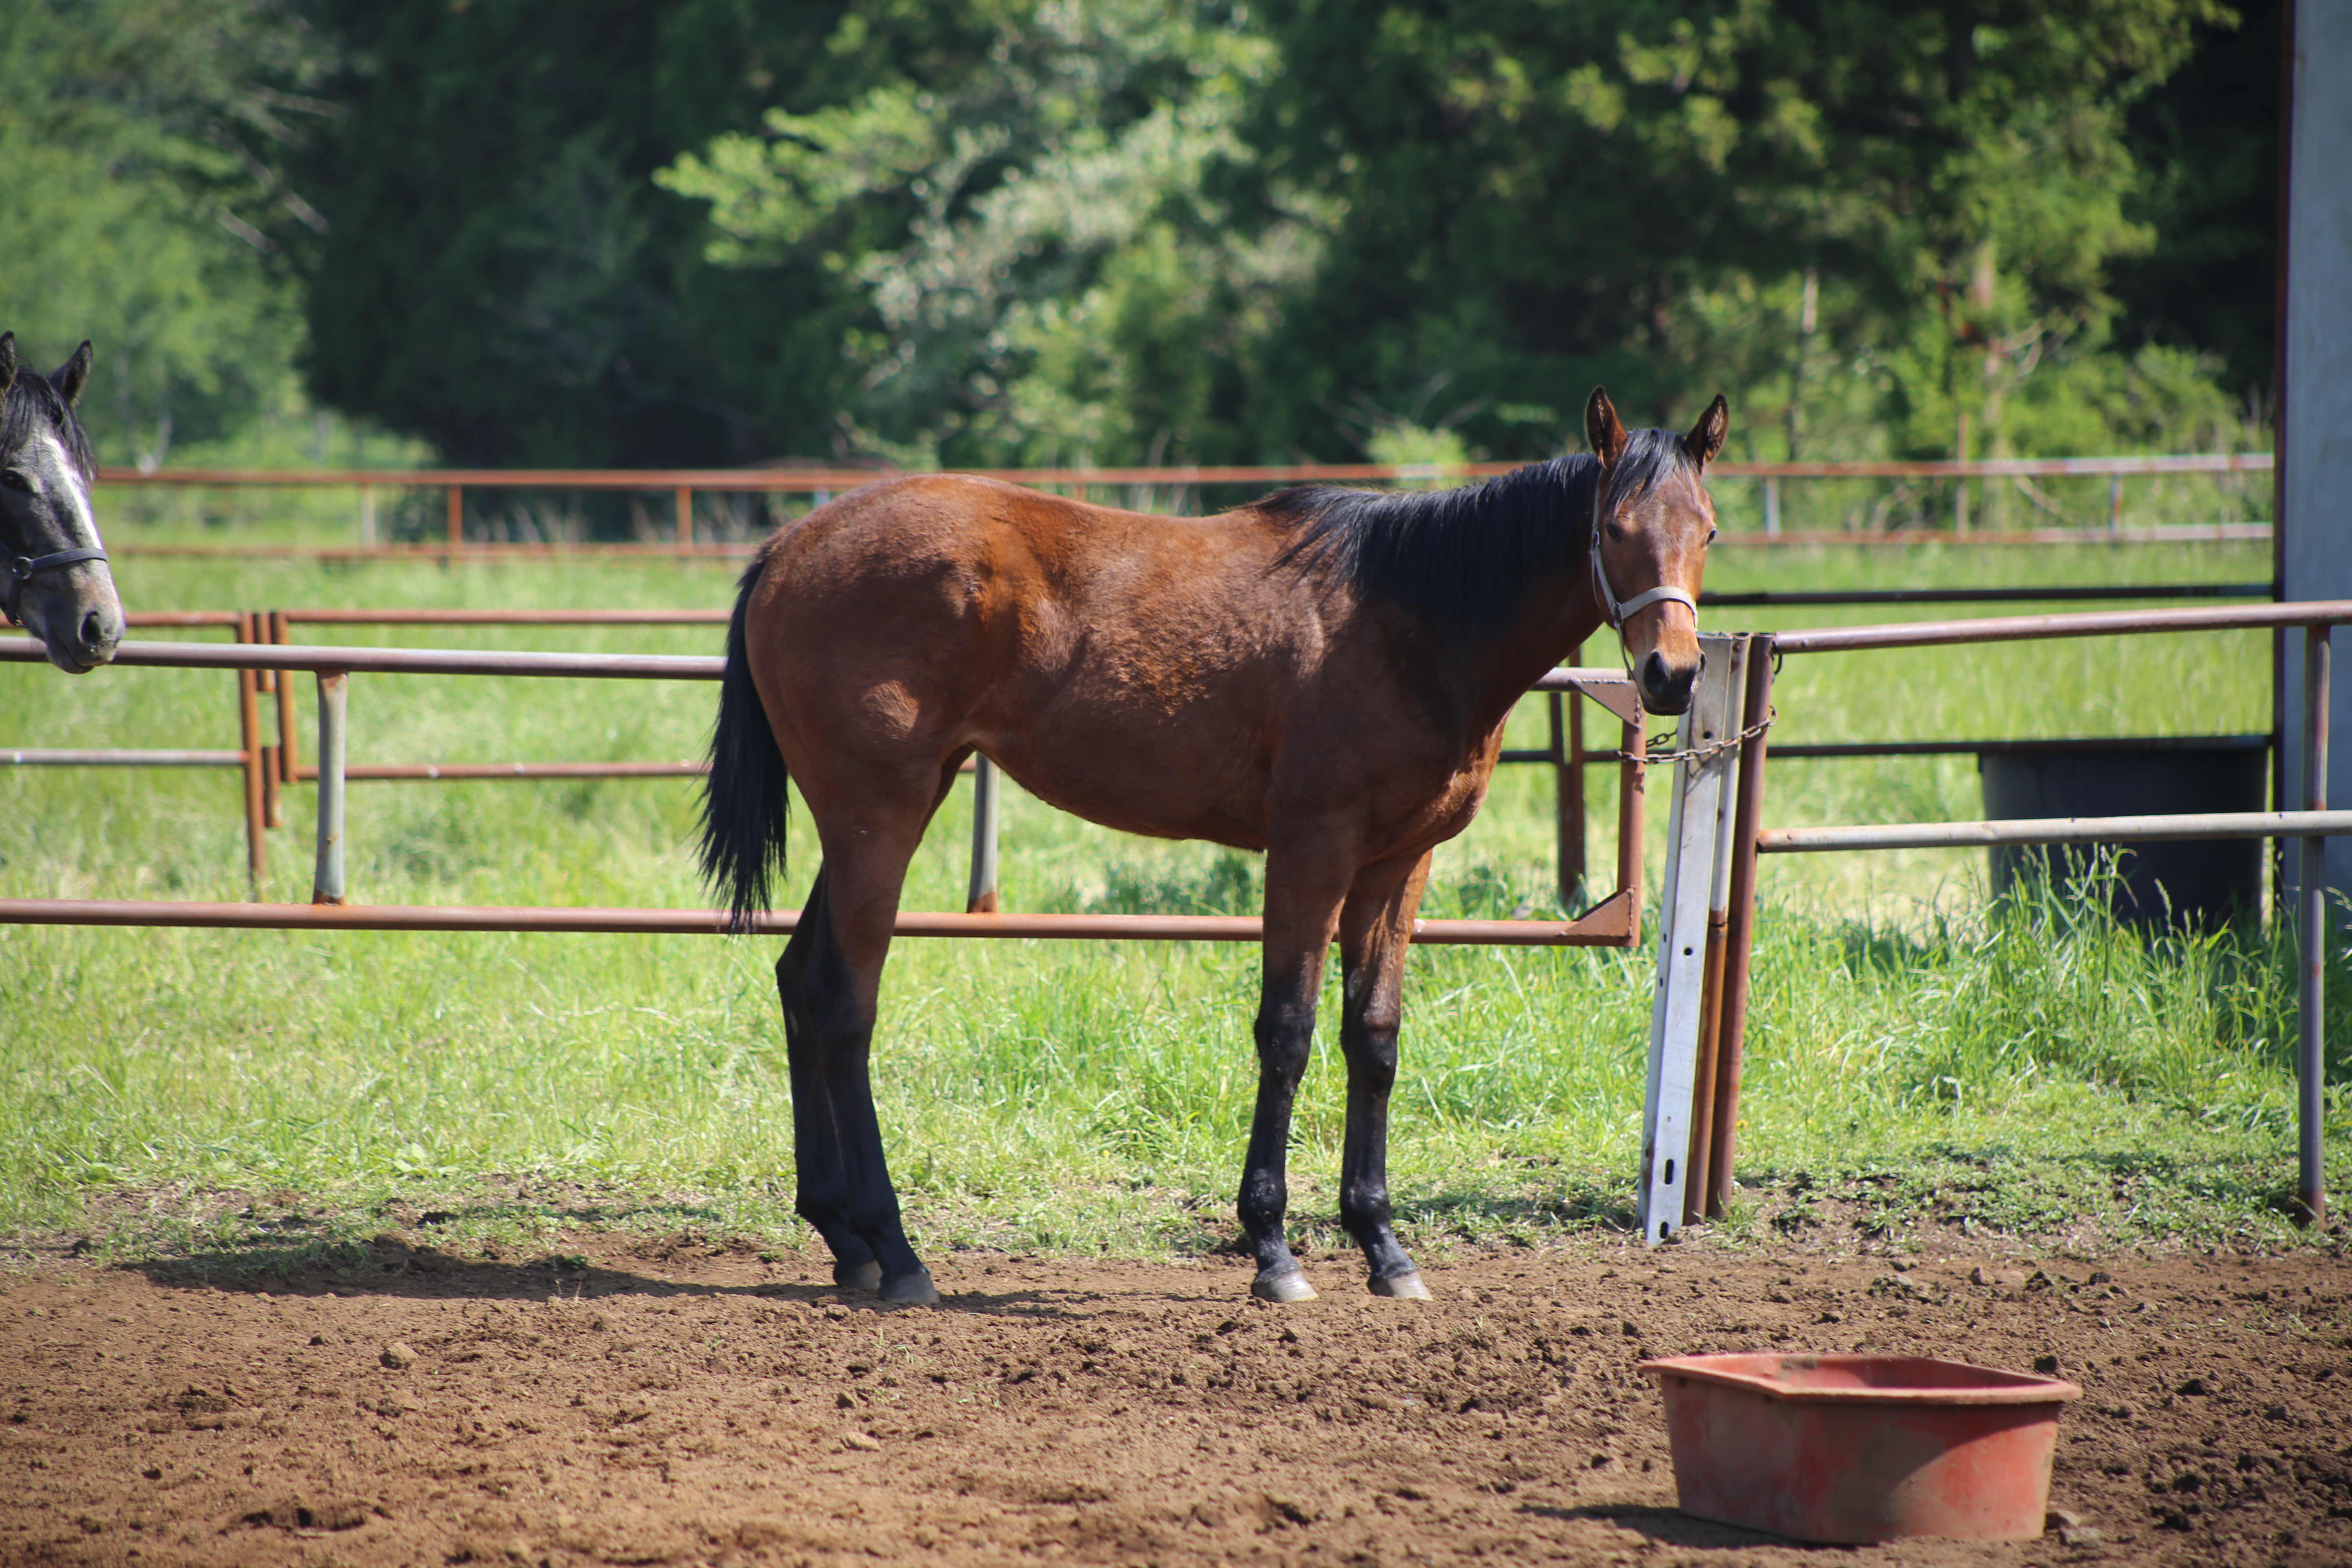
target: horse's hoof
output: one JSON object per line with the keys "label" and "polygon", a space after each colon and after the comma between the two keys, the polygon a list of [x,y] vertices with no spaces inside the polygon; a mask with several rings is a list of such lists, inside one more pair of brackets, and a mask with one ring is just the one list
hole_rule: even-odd
{"label": "horse's hoof", "polygon": [[1250,1289],[1255,1298],[1276,1303],[1289,1303],[1316,1300],[1318,1294],[1307,1280],[1301,1271],[1295,1268],[1286,1272],[1270,1276],[1262,1274],[1254,1279]]}
{"label": "horse's hoof", "polygon": [[871,1290],[880,1288],[882,1278],[881,1267],[877,1260],[869,1259],[858,1264],[835,1264],[834,1277],[837,1287],[848,1289]]}
{"label": "horse's hoof", "polygon": [[1376,1296],[1402,1300],[1426,1300],[1432,1299],[1431,1293],[1417,1270],[1402,1274],[1370,1279],[1369,1289]]}
{"label": "horse's hoof", "polygon": [[911,1273],[896,1277],[882,1282],[879,1290],[880,1298],[887,1302],[901,1305],[936,1305],[940,1299],[927,1268],[919,1268]]}

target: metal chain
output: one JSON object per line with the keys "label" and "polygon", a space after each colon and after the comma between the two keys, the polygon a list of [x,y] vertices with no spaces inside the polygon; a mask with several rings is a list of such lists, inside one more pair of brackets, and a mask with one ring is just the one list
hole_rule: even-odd
{"label": "metal chain", "polygon": [[[1645,763],[1705,763],[1744,745],[1747,742],[1766,733],[1777,718],[1777,709],[1769,707],[1766,718],[1727,739],[1679,751],[1648,751],[1637,759],[1622,751],[1604,754],[1611,760],[1641,762]],[[1674,735],[1670,732],[1654,739],[1652,745],[1671,745]]]}

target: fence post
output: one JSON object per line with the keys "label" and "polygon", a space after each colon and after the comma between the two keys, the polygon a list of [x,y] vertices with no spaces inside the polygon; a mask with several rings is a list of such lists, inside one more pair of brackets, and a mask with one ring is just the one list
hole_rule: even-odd
{"label": "fence post", "polygon": [[676,542],[681,554],[690,552],[693,545],[692,489],[682,486],[677,488],[675,494],[676,527]]}
{"label": "fence post", "polygon": [[341,905],[348,901],[344,854],[347,756],[347,702],[349,676],[345,670],[321,670],[317,673],[318,699],[317,829],[312,905]]}
{"label": "fence post", "polygon": [[[1717,1056],[1705,1214],[1717,1219],[1726,1213],[1732,1190],[1754,924],[1757,837],[1761,826],[1769,731],[1762,731],[1744,742],[1740,758],[1730,846],[1731,864],[1719,1015]],[[1773,641],[1767,634],[1753,637],[1748,647],[1742,729],[1770,720]]]}
{"label": "fence post", "polygon": [[[1571,906],[1586,879],[1586,812],[1582,703],[1571,700],[1571,693],[1549,693],[1549,743],[1555,769],[1555,805],[1559,900],[1564,910]],[[1568,661],[1572,667],[1581,665],[1581,644],[1571,650]]]}
{"label": "fence post", "polygon": [[[284,826],[281,748],[266,741],[260,742],[262,818],[266,828],[277,829]],[[256,700],[268,696],[282,705],[285,700],[281,673],[269,668],[252,671]],[[255,644],[267,645],[274,641],[268,613],[256,610],[248,615]],[[257,711],[257,741],[264,732]]]}
{"label": "fence post", "polygon": [[[1733,824],[1732,800],[1737,791],[1727,790],[1714,815],[1715,838],[1709,848],[1711,869],[1706,909],[1700,1018],[1696,1044],[1691,1105],[1688,1168],[1683,1182],[1682,1223],[1687,1225],[1702,1218],[1709,1190],[1718,1063],[1721,986],[1726,954]],[[1728,710],[1722,736],[1736,737],[1745,727],[1746,669],[1751,639],[1741,634],[1731,638],[1729,667],[1725,673]],[[1737,748],[1725,758],[1735,771],[1731,782],[1736,782],[1743,759]]]}
{"label": "fence post", "polygon": [[[290,672],[279,671],[277,682],[278,740],[277,750],[277,777],[282,785],[299,782],[298,723]],[[266,617],[267,641],[274,646],[286,646],[290,642],[289,625],[283,611],[269,611]],[[272,826],[282,826],[282,822],[274,822]]]}
{"label": "fence post", "polygon": [[[1721,816],[1738,752],[1730,748],[1703,761],[1677,763],[1670,819],[1668,864],[1661,895],[1659,974],[1650,1035],[1638,1212],[1645,1244],[1654,1246],[1669,1237],[1682,1221],[1692,1144],[1691,1121],[1705,991],[1709,906],[1716,884],[1716,850],[1726,836]],[[1733,730],[1732,637],[1701,635],[1704,663],[1690,705],[1678,727],[1678,751],[1723,741]]]}
{"label": "fence post", "polygon": [[[247,668],[237,671],[240,741],[250,897],[258,901],[266,875],[266,815],[263,753],[261,749],[257,671]],[[239,612],[235,639],[241,645],[258,641],[254,616]]]}
{"label": "fence post", "polygon": [[463,545],[463,487],[452,483],[446,489],[446,542],[451,551],[456,552]]}
{"label": "fence post", "polygon": [[[2324,1047],[2324,966],[2326,955],[2325,839],[2314,837],[2300,841],[2300,945],[2299,1028],[2297,1059],[2299,1130],[2297,1200],[2301,1220],[2315,1227],[2326,1224],[2326,1196],[2322,1134]],[[2305,810],[2326,810],[2332,627],[2314,625],[2305,629]]]}
{"label": "fence post", "polygon": [[990,759],[983,755],[975,758],[971,852],[967,913],[993,913],[999,910],[998,851],[1000,816],[1000,781],[997,769]]}

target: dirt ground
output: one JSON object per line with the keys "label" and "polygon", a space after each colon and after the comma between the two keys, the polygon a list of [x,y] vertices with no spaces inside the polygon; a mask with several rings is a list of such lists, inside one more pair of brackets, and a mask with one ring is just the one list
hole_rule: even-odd
{"label": "dirt ground", "polygon": [[[370,1263],[228,1287],[167,1267],[131,1270],[63,1259],[0,1279],[0,1563],[81,1564],[818,1563],[929,1557],[965,1563],[1357,1563],[1465,1561],[1734,1564],[2352,1563],[2352,1320],[2345,1260],[2323,1255],[1908,1259],[1691,1243],[1647,1255],[1619,1241],[1456,1257],[1432,1266],[1433,1303],[1371,1300],[1352,1258],[1309,1260],[1325,1298],[1286,1309],[1249,1301],[1240,1262],[1104,1263],[968,1252],[933,1258],[943,1305],[890,1310],[835,1291],[817,1258],[698,1239],[579,1235],[564,1255],[526,1262],[447,1256],[413,1229],[379,1238]],[[2076,1520],[2029,1544],[1806,1548],[1677,1514],[1657,1392],[1633,1367],[1643,1356],[1738,1348],[1846,1351],[1862,1347],[2057,1369],[2086,1390],[2064,1415],[2052,1503]]]}

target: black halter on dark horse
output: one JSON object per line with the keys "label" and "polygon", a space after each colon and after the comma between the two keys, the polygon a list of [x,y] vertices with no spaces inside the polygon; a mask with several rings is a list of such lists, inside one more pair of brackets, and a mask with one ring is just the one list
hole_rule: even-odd
{"label": "black halter on dark horse", "polygon": [[701,858],[738,930],[765,902],[783,849],[788,779],[805,800],[824,858],[776,971],[793,1085],[798,1207],[835,1252],[836,1279],[908,1303],[936,1300],[935,1286],[904,1234],[868,1078],[879,986],[909,860],[966,758],[981,752],[1044,802],[1123,831],[1265,852],[1258,1089],[1237,1206],[1262,1299],[1289,1302],[1313,1295],[1285,1237],[1288,1134],[1329,950],[1338,945],[1345,978],[1339,1038],[1349,1079],[1339,1215],[1364,1254],[1372,1292],[1397,1298],[1428,1293],[1394,1233],[1386,1175],[1388,1105],[1396,1068],[1403,960],[1434,847],[1464,830],[1481,805],[1510,710],[1545,669],[1603,626],[1615,626],[1653,711],[1683,711],[1700,660],[1694,607],[1715,514],[1702,476],[1722,445],[1727,415],[1718,398],[1688,435],[1625,430],[1599,390],[1586,409],[1591,454],[1551,460],[1458,490],[1396,495],[1325,488],[1286,491],[1214,517],[1175,519],[1104,508],[965,475],[906,476],[846,494],[778,531],[744,574],[730,630],[705,803]]}
{"label": "black halter on dark horse", "polygon": [[51,662],[70,673],[83,673],[111,659],[123,628],[121,610],[91,511],[89,493],[95,476],[94,454],[74,409],[88,379],[94,355],[86,341],[57,372],[48,375],[20,368],[13,332],[0,333],[0,608],[11,624],[24,624],[43,640]]}

